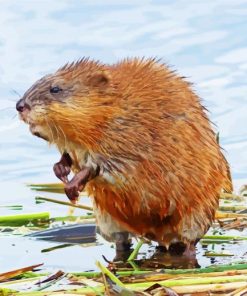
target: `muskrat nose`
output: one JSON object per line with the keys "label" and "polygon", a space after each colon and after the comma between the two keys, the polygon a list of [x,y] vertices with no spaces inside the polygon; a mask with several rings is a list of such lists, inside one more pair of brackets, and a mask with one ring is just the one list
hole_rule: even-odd
{"label": "muskrat nose", "polygon": [[27,103],[26,105],[24,99],[20,99],[16,104],[16,107],[17,111],[21,112],[25,111],[23,110],[29,107],[28,106]]}

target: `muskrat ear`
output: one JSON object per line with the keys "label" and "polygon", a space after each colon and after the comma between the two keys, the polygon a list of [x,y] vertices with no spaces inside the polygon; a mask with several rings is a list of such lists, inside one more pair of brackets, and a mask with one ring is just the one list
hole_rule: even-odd
{"label": "muskrat ear", "polygon": [[100,71],[95,73],[89,78],[88,82],[89,86],[100,88],[108,87],[106,86],[109,85],[110,81],[110,76],[104,71]]}

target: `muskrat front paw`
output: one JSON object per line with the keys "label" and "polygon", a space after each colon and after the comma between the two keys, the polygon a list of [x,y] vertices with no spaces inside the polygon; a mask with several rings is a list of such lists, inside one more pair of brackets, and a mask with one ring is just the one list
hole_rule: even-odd
{"label": "muskrat front paw", "polygon": [[83,190],[87,182],[91,179],[92,179],[92,169],[87,167],[83,167],[81,171],[76,174],[72,179],[71,181],[65,184],[65,192],[69,199],[73,202],[75,202],[79,196],[79,192]]}
{"label": "muskrat front paw", "polygon": [[59,162],[54,164],[53,169],[54,172],[57,177],[58,178],[64,183],[68,183],[68,175],[70,174],[71,170],[72,161],[68,153],[63,153],[63,154]]}
{"label": "muskrat front paw", "polygon": [[75,203],[77,200],[79,196],[79,184],[72,181],[66,184],[64,189],[67,196],[70,200],[71,202]]}
{"label": "muskrat front paw", "polygon": [[55,163],[53,167],[53,170],[57,178],[58,178],[64,183],[68,183],[68,174],[69,176],[71,169],[70,171],[70,167],[66,166],[65,167],[62,163],[58,162],[59,163]]}

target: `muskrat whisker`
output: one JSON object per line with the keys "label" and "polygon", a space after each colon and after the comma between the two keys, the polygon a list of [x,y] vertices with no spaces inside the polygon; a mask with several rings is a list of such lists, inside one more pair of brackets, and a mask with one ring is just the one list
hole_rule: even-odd
{"label": "muskrat whisker", "polygon": [[51,120],[54,127],[56,131],[56,139],[59,140],[59,134],[60,134],[58,130],[57,126],[53,120]]}
{"label": "muskrat whisker", "polygon": [[55,140],[53,131],[47,119],[46,118],[46,122],[50,130],[52,138],[52,142],[55,143]]}
{"label": "muskrat whisker", "polygon": [[19,91],[14,90],[16,89],[11,89],[11,93],[16,94],[19,98],[23,97],[17,92]]}
{"label": "muskrat whisker", "polygon": [[7,101],[16,103],[18,101],[15,99],[11,99],[9,98],[5,100],[7,100]]}
{"label": "muskrat whisker", "polygon": [[8,107],[2,108],[1,107],[0,112],[5,111],[11,109],[12,109],[12,110],[16,108],[14,106],[10,106]]}
{"label": "muskrat whisker", "polygon": [[[62,132],[62,135],[64,139],[64,145],[66,148],[67,142],[67,140],[64,132],[61,127],[57,126],[55,122],[51,119],[53,125],[56,130],[57,136],[57,140],[59,140],[59,136]],[[58,131],[60,130],[61,132]]]}
{"label": "muskrat whisker", "polygon": [[67,139],[65,134],[62,128],[60,127],[62,126],[58,126],[59,130],[61,130],[62,133],[64,138],[64,147],[67,147]]}

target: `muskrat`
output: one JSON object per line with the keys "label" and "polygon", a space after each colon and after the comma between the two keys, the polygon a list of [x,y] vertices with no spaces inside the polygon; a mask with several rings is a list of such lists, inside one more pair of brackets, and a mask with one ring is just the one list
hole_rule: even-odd
{"label": "muskrat", "polygon": [[[125,59],[116,64],[110,65],[84,58],[75,63],[67,64],[52,75],[46,75],[35,83],[18,102],[16,107],[22,120],[29,124],[32,133],[56,145],[62,155],[60,161],[54,165],[54,173],[65,185],[65,191],[70,200],[75,202],[80,192],[85,189],[92,198],[98,225],[102,234],[110,240],[117,240],[117,247],[128,245],[128,233],[155,241],[168,248],[175,244],[183,244],[187,249],[192,248],[208,229],[213,219],[218,206],[219,196],[222,189],[231,190],[231,183],[227,161],[222,153],[204,107],[188,82],[158,60],[154,59]],[[74,176],[69,182],[68,177],[72,169]]]}

